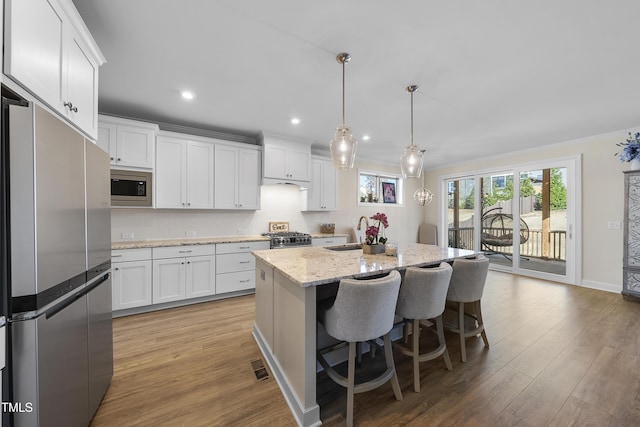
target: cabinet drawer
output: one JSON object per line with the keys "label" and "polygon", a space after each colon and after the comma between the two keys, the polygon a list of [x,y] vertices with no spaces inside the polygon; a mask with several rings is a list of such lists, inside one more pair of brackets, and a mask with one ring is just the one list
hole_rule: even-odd
{"label": "cabinet drawer", "polygon": [[244,252],[250,252],[256,250],[270,249],[270,241],[253,241],[251,242],[227,243],[217,244],[217,254],[235,253]]}
{"label": "cabinet drawer", "polygon": [[343,236],[342,236],[337,237],[317,238],[312,238],[312,246],[322,246],[339,245],[343,245],[347,243],[347,238]]}
{"label": "cabinet drawer", "polygon": [[255,270],[250,271],[236,272],[231,273],[219,274],[216,275],[216,294],[219,294],[248,289],[255,289]]}
{"label": "cabinet drawer", "polygon": [[255,258],[251,253],[247,252],[248,253],[241,253],[216,255],[216,265],[217,267],[216,274],[235,272],[250,270],[255,270]]}
{"label": "cabinet drawer", "polygon": [[135,261],[151,260],[152,254],[151,248],[141,248],[139,249],[133,249],[111,250],[112,263],[122,262]]}
{"label": "cabinet drawer", "polygon": [[153,259],[160,259],[195,256],[215,255],[215,245],[185,245],[183,246],[161,247],[157,248],[153,248]]}

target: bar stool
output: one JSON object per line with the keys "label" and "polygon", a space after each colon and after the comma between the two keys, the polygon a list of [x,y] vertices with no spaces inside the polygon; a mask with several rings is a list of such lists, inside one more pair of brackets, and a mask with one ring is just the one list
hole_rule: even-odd
{"label": "bar stool", "polygon": [[[427,361],[442,356],[445,362],[446,368],[451,371],[452,367],[445,341],[442,316],[444,312],[447,292],[452,274],[452,267],[446,263],[441,263],[439,267],[431,268],[422,268],[408,267],[400,288],[396,310],[396,314],[412,324],[412,349],[407,348],[403,345],[395,344],[399,351],[413,357],[414,389],[415,393],[420,391],[420,379],[419,362]],[[421,326],[437,334],[439,346],[430,352],[420,354],[419,341]],[[433,320],[436,327],[435,331],[430,327],[434,325]]]}
{"label": "bar stool", "polygon": [[[460,335],[461,358],[462,362],[466,362],[466,353],[465,338],[475,336],[481,334],[485,347],[490,347],[486,334],[483,321],[480,302],[485,284],[489,266],[489,259],[481,255],[474,259],[456,259],[453,263],[453,271],[447,295],[447,301],[454,304],[447,306],[457,312],[457,327],[448,325],[448,329]],[[465,315],[474,320],[475,326],[471,330],[466,330],[465,321]],[[465,311],[465,302],[473,306],[473,311]]]}
{"label": "bar stool", "polygon": [[[348,427],[353,425],[354,394],[369,391],[382,385],[390,380],[396,400],[403,400],[394,364],[391,344],[390,333],[394,323],[394,316],[401,279],[399,272],[394,270],[387,276],[380,278],[366,280],[346,279],[341,280],[333,306],[325,312],[324,321],[326,332],[331,336],[339,340],[348,342],[349,346],[348,365],[348,373],[346,378],[338,373],[327,361],[320,350],[318,354],[318,359],[330,378],[340,385],[347,388],[347,413],[346,418]],[[356,343],[374,340],[384,335],[384,348],[386,369],[379,377],[355,385]]]}

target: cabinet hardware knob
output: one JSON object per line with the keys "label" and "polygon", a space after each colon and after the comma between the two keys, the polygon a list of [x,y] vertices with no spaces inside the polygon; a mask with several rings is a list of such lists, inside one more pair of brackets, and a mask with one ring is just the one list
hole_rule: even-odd
{"label": "cabinet hardware knob", "polygon": [[76,106],[75,108],[71,102],[70,102],[64,102],[63,104],[64,106],[69,108],[70,111],[77,112],[78,110]]}
{"label": "cabinet hardware knob", "polygon": [[113,161],[114,159],[114,157],[110,157],[110,160]]}
{"label": "cabinet hardware knob", "polygon": [[190,206],[191,204],[192,203],[187,203],[187,206]]}
{"label": "cabinet hardware knob", "polygon": [[118,269],[117,267],[113,270],[118,271],[119,271],[119,267]]}
{"label": "cabinet hardware knob", "polygon": [[117,158],[117,161],[120,162],[121,160],[121,158]]}

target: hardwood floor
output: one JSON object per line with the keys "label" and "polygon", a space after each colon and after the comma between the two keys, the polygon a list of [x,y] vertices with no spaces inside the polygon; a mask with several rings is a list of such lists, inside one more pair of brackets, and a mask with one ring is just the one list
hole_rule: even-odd
{"label": "hardwood floor", "polygon": [[[405,425],[410,426],[466,425],[471,426],[636,426],[640,423],[640,303],[624,301],[620,295],[490,271],[482,302],[484,317],[490,348],[485,349],[481,339],[467,339],[467,363],[461,363],[456,335],[446,334],[454,371],[447,371],[441,359],[421,363],[421,393],[413,393],[411,360],[397,351],[394,355],[404,399],[395,401],[390,384],[355,397],[354,425],[367,426]],[[262,357],[251,334],[254,315],[253,295],[114,319],[114,376],[112,384],[91,426],[294,426],[295,422],[274,380],[256,381],[250,362]],[[323,414],[324,426],[344,425],[344,391],[337,389]]]}

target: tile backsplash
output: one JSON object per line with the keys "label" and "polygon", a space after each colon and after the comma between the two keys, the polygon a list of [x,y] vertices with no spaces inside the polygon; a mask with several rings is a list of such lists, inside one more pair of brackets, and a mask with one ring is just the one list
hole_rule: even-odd
{"label": "tile backsplash", "polygon": [[299,187],[292,185],[267,185],[261,187],[261,209],[256,211],[210,210],[119,208],[112,208],[112,241],[122,241],[129,235],[134,234],[134,240],[241,235],[254,235],[266,232],[270,221],[288,221],[291,230],[306,232],[319,232],[321,223],[332,222],[332,212],[300,212],[301,203]]}

